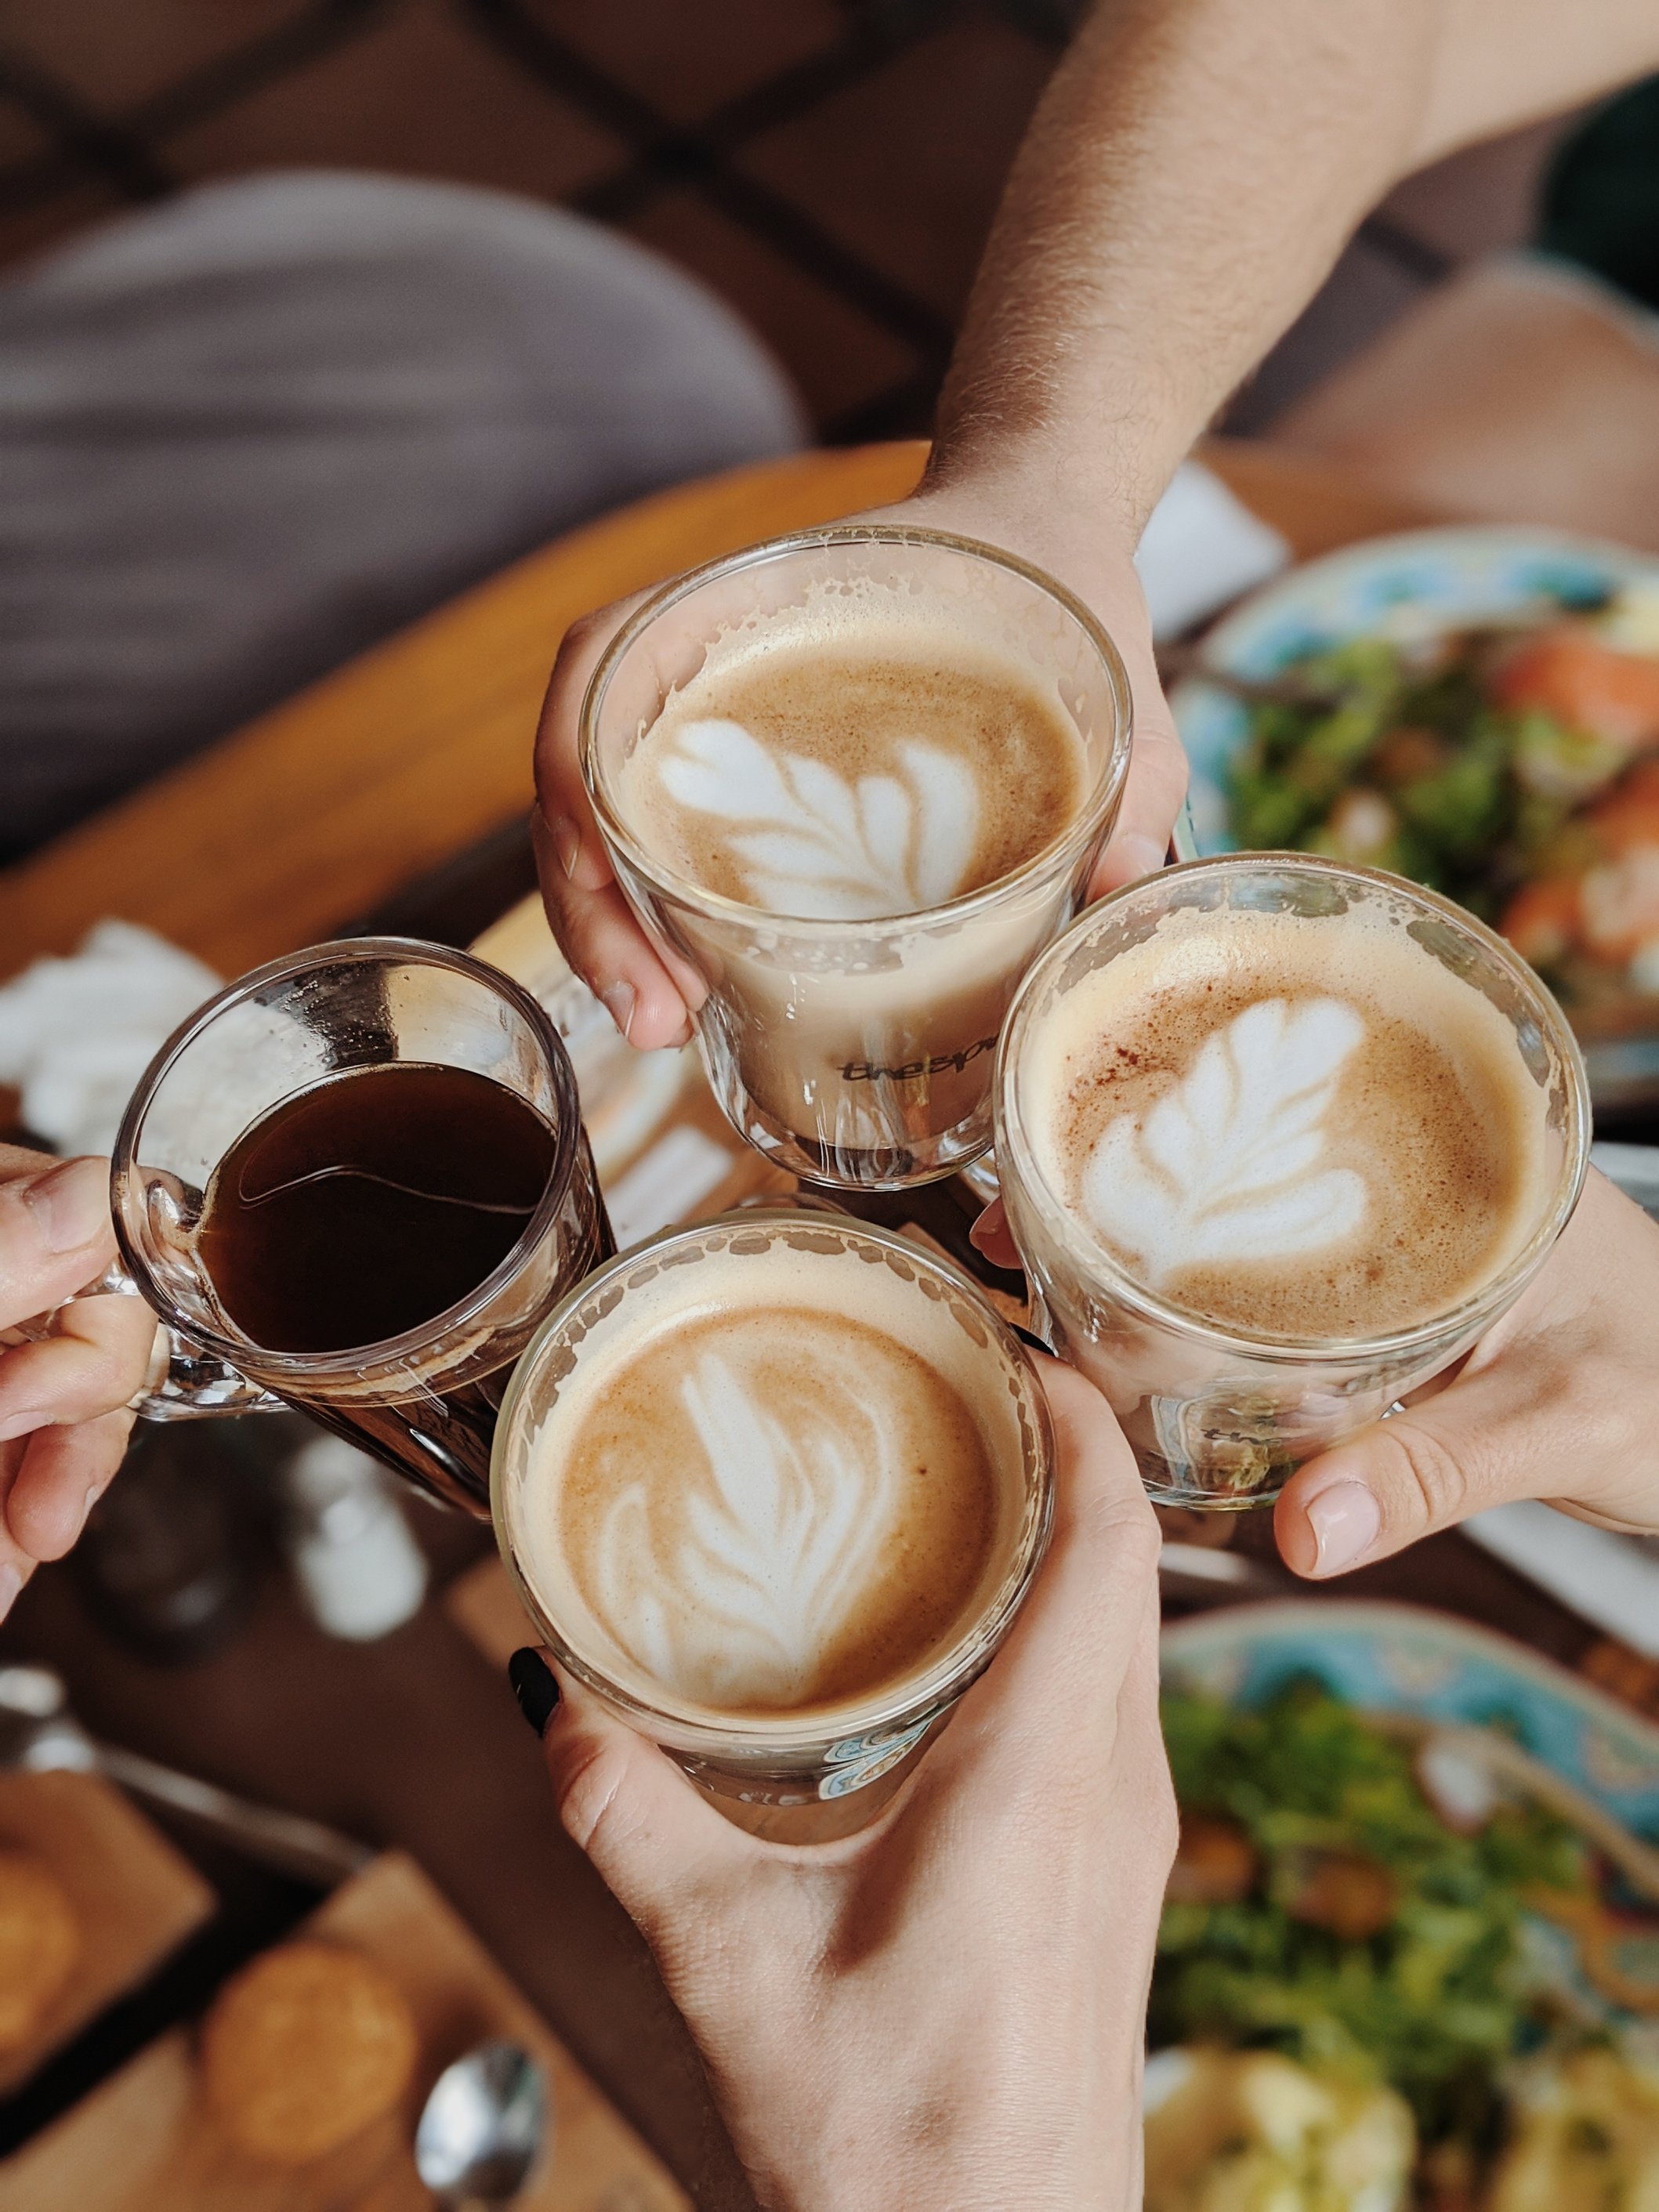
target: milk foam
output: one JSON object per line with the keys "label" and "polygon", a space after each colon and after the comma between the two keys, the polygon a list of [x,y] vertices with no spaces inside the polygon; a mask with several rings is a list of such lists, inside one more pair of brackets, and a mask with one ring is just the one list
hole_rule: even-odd
{"label": "milk foam", "polygon": [[[819,1408],[792,1407],[787,1421],[769,1407],[761,1375],[740,1357],[703,1352],[676,1389],[702,1455],[678,1532],[653,1527],[650,1486],[642,1480],[623,1484],[604,1510],[593,1557],[592,1604],[602,1620],[628,1624],[623,1640],[651,1677],[705,1705],[787,1706],[803,1702],[896,1534],[904,1498],[894,1422],[861,1395],[860,1363],[848,1346],[819,1344],[812,1351],[817,1381],[836,1417],[827,1420]],[[641,1562],[655,1557],[662,1572],[644,1577]]]}
{"label": "milk foam", "polygon": [[516,1552],[555,1620],[609,1674],[647,1698],[726,1712],[810,1710],[872,1692],[930,1664],[971,1619],[1019,1518],[1018,1429],[996,1354],[909,1281],[856,1257],[776,1251],[747,1259],[704,1258],[629,1296],[578,1348],[575,1366],[534,1438],[512,1537]]}
{"label": "milk foam", "polygon": [[674,690],[619,769],[614,790],[618,809],[641,842],[675,871],[705,888],[772,913],[811,919],[865,920],[928,911],[1010,873],[1062,836],[1084,804],[1088,777],[1083,741],[1053,676],[975,633],[964,611],[943,604],[923,610],[873,586],[861,592],[818,592],[804,605],[752,620],[711,647],[699,670]]}
{"label": "milk foam", "polygon": [[817,918],[866,919],[918,911],[945,903],[966,888],[977,840],[980,810],[977,784],[963,761],[918,739],[896,743],[893,771],[849,780],[824,761],[770,751],[750,732],[728,719],[682,724],[666,738],[656,769],[663,789],[681,805],[725,823],[726,847],[741,866],[750,902],[769,910]]}
{"label": "milk foam", "polygon": [[1141,1121],[1127,1114],[1109,1122],[1095,1144],[1082,1172],[1081,1194],[1085,1214],[1133,1255],[1155,1287],[1185,1268],[1220,1261],[1306,1256],[1343,1242],[1364,1222],[1370,1201],[1366,1182],[1351,1168],[1318,1168],[1328,1149],[1327,1123],[1342,1066],[1364,1039],[1364,1024],[1352,1006],[1323,997],[1291,1009],[1282,999],[1260,1000],[1205,1040],[1187,1070]]}
{"label": "milk foam", "polygon": [[1311,917],[1244,910],[1167,916],[1149,939],[1079,980],[1030,1035],[1020,1089],[1043,1177],[1139,1281],[1194,1311],[1246,1328],[1307,1337],[1388,1331],[1449,1309],[1504,1267],[1541,1219],[1550,1186],[1547,1103],[1499,1010],[1397,927],[1352,915]]}

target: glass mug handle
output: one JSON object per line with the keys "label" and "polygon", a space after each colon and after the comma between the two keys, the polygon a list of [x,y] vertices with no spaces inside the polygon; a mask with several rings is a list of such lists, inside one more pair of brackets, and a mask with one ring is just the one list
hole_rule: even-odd
{"label": "glass mug handle", "polygon": [[[175,1420],[257,1412],[291,1410],[283,1398],[247,1378],[228,1363],[196,1349],[186,1336],[157,1320],[155,1342],[143,1386],[126,1404],[142,1418],[153,1420]],[[143,1297],[140,1290],[118,1261],[64,1304],[95,1296],[118,1295]],[[16,1334],[35,1342],[47,1337],[62,1306],[16,1325]]]}

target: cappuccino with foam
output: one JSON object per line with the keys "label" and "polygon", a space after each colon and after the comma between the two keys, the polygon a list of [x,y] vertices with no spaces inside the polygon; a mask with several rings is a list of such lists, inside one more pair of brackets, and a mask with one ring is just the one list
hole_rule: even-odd
{"label": "cappuccino with foam", "polygon": [[848,531],[738,557],[619,638],[585,706],[584,767],[619,879],[635,908],[708,987],[697,1018],[716,1094],[742,1134],[795,1170],[826,1182],[891,1188],[942,1174],[986,1149],[994,1041],[1020,975],[1072,910],[1115,811],[1128,756],[1127,695],[1109,644],[1057,589],[988,550],[911,533]]}
{"label": "cappuccino with foam", "polygon": [[1155,1497],[1172,1504],[1235,1506],[1270,1501],[1295,1466],[1377,1418],[1466,1352],[1521,1291],[1569,1215],[1585,1167],[1589,1115],[1581,1062],[1559,1009],[1513,951],[1450,903],[1400,879],[1301,854],[1243,854],[1173,867],[1102,900],[1034,969],[1009,1019],[999,1067],[998,1159],[1008,1218],[1034,1290],[1034,1323],[1109,1396]]}
{"label": "cappuccino with foam", "polygon": [[498,1534],[531,1610],[568,1664],[682,1756],[695,1774],[732,1776],[724,1792],[783,1803],[844,1795],[902,1757],[988,1662],[1024,1594],[1046,1537],[1050,1482],[1048,1419],[1030,1363],[967,1278],[898,1238],[815,1215],[762,1212],[678,1232],[602,1270],[571,1299],[515,1376],[494,1487]]}
{"label": "cappuccino with foam", "polygon": [[631,756],[618,787],[622,810],[644,845],[702,888],[780,915],[863,921],[927,911],[1002,879],[1053,842],[1075,817],[1086,790],[1082,742],[1054,690],[1030,666],[980,647],[950,625],[883,619],[878,608],[855,630],[811,607],[757,627],[736,648],[718,653],[668,703]]}
{"label": "cappuccino with foam", "polygon": [[1459,1304],[1506,1266],[1531,1237],[1547,1196],[1547,1097],[1523,1060],[1512,1027],[1489,1000],[1399,929],[1361,918],[1233,911],[1170,915],[1151,938],[1083,979],[1028,1040],[1034,1140],[1043,1175],[1133,1276],[1177,1305],[1227,1327],[1299,1339],[1369,1335],[1406,1328]]}

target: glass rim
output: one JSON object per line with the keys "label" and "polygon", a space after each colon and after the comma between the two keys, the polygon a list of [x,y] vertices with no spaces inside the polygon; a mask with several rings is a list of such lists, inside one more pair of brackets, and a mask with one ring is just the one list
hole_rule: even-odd
{"label": "glass rim", "polygon": [[[578,750],[584,787],[605,836],[656,892],[701,915],[758,931],[781,929],[810,941],[842,942],[850,931],[896,935],[970,919],[1035,880],[1064,872],[1097,837],[1120,803],[1133,753],[1133,705],[1127,668],[1114,640],[1086,605],[1058,580],[1005,550],[982,541],[913,526],[837,524],[806,528],[709,561],[656,587],[613,638],[587,684],[580,710]],[[601,779],[599,755],[599,723],[611,684],[627,654],[657,619],[706,585],[789,555],[842,544],[919,544],[963,555],[1015,574],[1051,599],[1078,624],[1105,670],[1115,714],[1108,761],[1087,804],[1060,834],[1014,870],[940,905],[900,915],[857,919],[781,915],[708,890],[665,866],[638,842],[614,807]]]}
{"label": "glass rim", "polygon": [[[403,1364],[483,1311],[520,1273],[556,1221],[568,1193],[579,1152],[580,1109],[574,1070],[555,1024],[534,998],[506,973],[463,951],[417,939],[382,935],[326,941],[269,961],[225,986],[186,1017],[151,1060],[126,1106],[111,1153],[111,1209],[122,1264],[154,1311],[191,1343],[240,1370],[251,1362],[297,1381]],[[536,1036],[550,1072],[561,1125],[554,1127],[554,1157],[546,1186],[522,1232],[495,1269],[464,1298],[399,1336],[324,1352],[285,1352],[261,1346],[250,1337],[228,1335],[179,1308],[157,1281],[127,1215],[141,1168],[137,1152],[143,1120],[163,1082],[185,1054],[225,1012],[270,986],[322,965],[423,965],[448,970],[483,987],[520,1014]]]}
{"label": "glass rim", "polygon": [[[514,1368],[498,1414],[490,1455],[489,1505],[500,1558],[530,1620],[561,1664],[587,1687],[623,1711],[632,1724],[682,1749],[762,1758],[813,1753],[830,1738],[902,1726],[960,1696],[994,1655],[1023,1604],[1046,1552],[1054,1515],[1055,1441],[1047,1397],[1028,1352],[973,1278],[948,1257],[853,1216],[779,1206],[741,1208],[651,1237],[614,1256],[573,1287],[542,1321]],[[507,1452],[542,1358],[578,1305],[644,1259],[717,1233],[735,1234],[765,1227],[832,1231],[890,1249],[968,1295],[1017,1370],[1026,1379],[1036,1424],[1036,1511],[1025,1510],[1018,1551],[994,1601],[925,1669],[888,1694],[848,1700],[803,1716],[754,1714],[709,1717],[710,1708],[664,1696],[650,1702],[623,1686],[572,1646],[521,1570],[509,1535]]]}
{"label": "glass rim", "polygon": [[[1509,1304],[1559,1237],[1577,1206],[1589,1164],[1592,1119],[1580,1048],[1563,1012],[1541,980],[1508,942],[1455,902],[1400,876],[1313,854],[1269,851],[1226,854],[1173,864],[1116,890],[1090,906],[1031,965],[1014,996],[1000,1039],[994,1084],[996,1158],[1005,1179],[1011,1173],[1049,1236],[1084,1272],[1132,1311],[1192,1340],[1270,1363],[1332,1364],[1403,1354],[1475,1330]],[[1503,969],[1530,1008],[1565,1073],[1568,1098],[1563,1166],[1553,1200],[1527,1243],[1494,1278],[1457,1304],[1404,1328],[1360,1336],[1310,1336],[1245,1329],[1208,1319],[1145,1286],[1103,1242],[1088,1233],[1044,1179],[1019,1109],[1018,1060],[1037,994],[1070,952],[1114,912],[1139,899],[1152,901],[1171,879],[1210,876],[1290,874],[1337,880],[1389,893],[1459,932]]]}

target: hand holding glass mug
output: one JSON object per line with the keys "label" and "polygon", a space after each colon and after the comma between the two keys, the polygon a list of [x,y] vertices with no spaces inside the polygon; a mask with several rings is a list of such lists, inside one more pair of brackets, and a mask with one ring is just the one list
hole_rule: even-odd
{"label": "hand holding glass mug", "polygon": [[[123,1366],[121,1395],[103,1401],[163,1419],[293,1406],[376,1455],[431,1495],[483,1517],[495,1413],[513,1364],[548,1309],[612,1248],[568,1055],[544,1012],[507,977],[463,954],[410,940],[363,939],[312,948],[250,973],[200,1007],[160,1051],[130,1101],[101,1188],[103,1231],[86,1252],[106,1263],[118,1246],[126,1296],[59,1304],[46,1340],[8,1355],[21,1378],[69,1373],[75,1341],[122,1328],[150,1349],[162,1322],[160,1357],[149,1372]],[[79,1253],[58,1274],[35,1270],[66,1299],[83,1285],[90,1263]],[[58,1170],[84,1199],[88,1163]]]}
{"label": "hand holding glass mug", "polygon": [[904,1238],[828,1213],[767,1209],[738,1212],[652,1240],[592,1274],[550,1316],[514,1374],[496,1441],[491,1496],[499,1542],[526,1611],[568,1674],[609,1710],[651,1736],[734,1817],[815,1840],[868,1821],[938,1724],[994,1656],[1031,1583],[1050,1529],[1053,1445],[1047,1409],[1027,1355],[967,1276]]}
{"label": "hand holding glass mug", "polygon": [[[743,1832],[722,1819],[675,1764],[568,1669],[544,1744],[562,1823],[641,1929],[708,2066],[717,2100],[761,2203],[779,2212],[904,2204],[912,2212],[1000,2212],[1012,2206],[1127,2212],[1140,2203],[1139,2086],[1147,1984],[1176,1818],[1157,1713],[1157,1530],[1129,1454],[1096,1394],[1075,1373],[1040,1362],[1057,1442],[1054,1540],[992,1669],[969,1690],[902,1796],[863,1832],[805,1851]],[[540,1679],[523,1703],[541,1724],[552,1686],[529,1652],[518,1663]]]}
{"label": "hand holding glass mug", "polygon": [[666,958],[698,978],[697,1026],[714,1095],[741,1135],[794,1172],[836,1185],[891,1189],[947,1174],[988,1149],[991,1059],[1003,1016],[1024,968],[1074,910],[1119,805],[1130,756],[1127,684],[1115,648],[1079,601],[1010,556],[940,534],[871,524],[815,531],[737,555],[665,586],[626,623],[593,674],[581,710],[581,763],[588,799],[622,891]]}
{"label": "hand holding glass mug", "polygon": [[1486,1333],[1450,1380],[1306,1464],[1289,1481],[1274,1510],[1279,1553],[1297,1572],[1322,1578],[1377,1560],[1475,1513],[1513,1499],[1535,1498],[1601,1526],[1659,1538],[1659,1224],[1593,1169],[1575,1213],[1527,1290]]}
{"label": "hand holding glass mug", "polygon": [[1577,1046],[1554,1000],[1514,951],[1462,909],[1399,879],[1303,855],[1251,854],[1170,868],[1099,903],[1031,969],[1009,1020],[999,1058],[998,1155],[1008,1221],[1054,1345],[1101,1385],[1124,1424],[1153,1497],[1170,1504],[1238,1509],[1270,1502],[1299,1464],[1376,1420],[1459,1360],[1522,1294],[1572,1214],[1588,1158],[1589,1102]]}
{"label": "hand holding glass mug", "polygon": [[[144,1381],[156,1331],[155,1317],[139,1300],[120,1296],[76,1297],[101,1278],[115,1255],[106,1162],[88,1158],[61,1163],[18,1148],[0,1146],[0,1619],[36,1565],[58,1558],[72,1546],[96,1498],[118,1468],[133,1416],[128,1404]],[[60,1308],[59,1323],[49,1334],[22,1328]]]}

